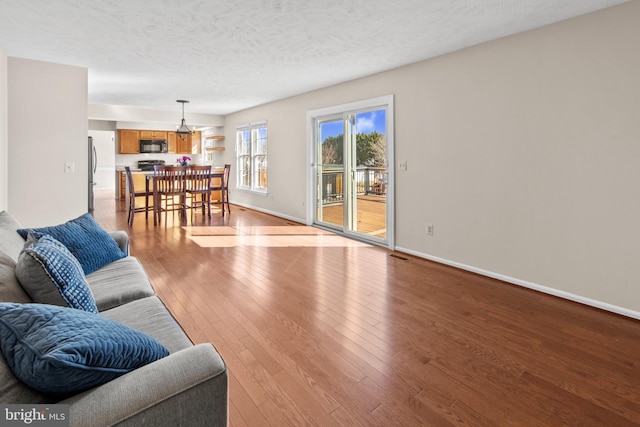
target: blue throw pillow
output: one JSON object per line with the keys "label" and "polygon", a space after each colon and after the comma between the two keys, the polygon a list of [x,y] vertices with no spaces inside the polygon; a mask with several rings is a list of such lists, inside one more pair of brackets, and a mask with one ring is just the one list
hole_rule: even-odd
{"label": "blue throw pillow", "polygon": [[40,304],[0,303],[0,347],[5,358],[16,377],[34,389],[61,397],[81,392],[112,380],[128,372],[167,356],[169,351],[150,336],[112,320],[76,309]]}
{"label": "blue throw pillow", "polygon": [[25,239],[30,232],[36,238],[46,234],[53,237],[67,247],[80,263],[86,276],[105,265],[127,256],[119,247],[116,241],[104,230],[97,224],[91,215],[87,213],[75,219],[60,225],[33,229],[18,229],[17,232]]}
{"label": "blue throw pillow", "polygon": [[30,234],[28,240],[18,258],[15,269],[15,275],[22,287],[29,295],[34,302],[65,306],[80,309],[94,313],[98,312],[95,300],[88,286],[83,270],[78,261],[64,245],[47,234],[35,241]]}

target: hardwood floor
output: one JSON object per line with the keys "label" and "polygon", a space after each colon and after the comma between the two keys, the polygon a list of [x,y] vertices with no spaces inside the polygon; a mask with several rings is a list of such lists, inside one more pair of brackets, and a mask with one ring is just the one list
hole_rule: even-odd
{"label": "hardwood floor", "polygon": [[127,227],[124,208],[111,199],[96,200],[96,219],[107,229],[128,229],[131,235],[131,253],[142,261],[156,290],[194,342],[213,342],[229,366],[230,426],[437,426],[458,425],[481,426],[623,426],[640,424],[640,322],[410,256],[355,242],[235,206],[225,221],[216,213],[211,224],[183,228],[171,223],[157,227],[138,213],[132,230]]}

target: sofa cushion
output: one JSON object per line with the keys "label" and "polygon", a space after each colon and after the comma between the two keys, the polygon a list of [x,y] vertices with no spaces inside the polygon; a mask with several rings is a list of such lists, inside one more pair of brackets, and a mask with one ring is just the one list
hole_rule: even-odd
{"label": "sofa cushion", "polygon": [[41,392],[30,387],[15,376],[2,354],[0,352],[0,402],[13,404],[28,403],[32,404],[45,403],[53,403],[59,400],[59,399]]}
{"label": "sofa cushion", "polygon": [[130,327],[141,331],[149,335],[165,346],[172,353],[190,347],[193,345],[186,334],[161,301],[157,296],[153,296],[131,302],[100,313],[103,316],[120,322]]}
{"label": "sofa cushion", "polygon": [[82,266],[85,274],[89,274],[103,266],[126,256],[112,237],[96,223],[92,216],[88,213],[60,225],[33,229],[17,229],[18,233],[26,240],[28,232],[37,237],[44,235],[50,235],[65,245],[78,260]]}
{"label": "sofa cushion", "polygon": [[127,257],[109,264],[86,276],[90,288],[93,294],[99,311],[108,309],[142,298],[154,295],[154,291],[143,267],[136,257]]}
{"label": "sofa cushion", "polygon": [[21,303],[32,302],[29,296],[23,289],[17,279],[15,273],[16,263],[12,257],[5,253],[0,252],[0,302],[16,302]]}
{"label": "sofa cushion", "polygon": [[0,251],[4,252],[8,255],[16,262],[24,244],[24,240],[16,231],[20,226],[16,220],[6,211],[2,211],[0,214]]}
{"label": "sofa cushion", "polygon": [[112,320],[80,310],[44,304],[28,304],[0,303],[0,347],[7,362],[17,377],[36,390],[55,395],[68,395],[77,393],[99,385],[168,355],[168,350],[148,335]]}
{"label": "sofa cushion", "polygon": [[[0,353],[0,402],[7,403],[53,403],[55,400],[45,394],[31,388],[17,378],[10,369],[4,357]],[[14,259],[6,253],[0,252],[0,302],[30,303],[31,300],[28,295],[21,287],[15,275],[15,268],[16,264]],[[22,246],[24,246],[24,242],[20,236],[14,230],[13,234],[20,240]]]}
{"label": "sofa cushion", "polygon": [[36,240],[29,237],[18,259],[15,271],[16,276],[22,286],[34,302],[64,306],[80,309],[94,313],[98,312],[95,302],[87,283],[82,268],[77,260],[66,247],[51,236],[45,235]]}

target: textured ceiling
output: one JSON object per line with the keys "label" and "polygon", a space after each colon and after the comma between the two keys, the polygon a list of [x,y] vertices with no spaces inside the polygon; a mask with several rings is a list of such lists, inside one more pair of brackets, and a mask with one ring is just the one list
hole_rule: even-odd
{"label": "textured ceiling", "polygon": [[84,67],[89,69],[89,102],[93,104],[123,105],[177,111],[176,99],[189,99],[189,112],[224,114],[407,64],[621,3],[627,0],[317,0],[143,0],[0,0],[0,46],[8,56],[40,60]]}

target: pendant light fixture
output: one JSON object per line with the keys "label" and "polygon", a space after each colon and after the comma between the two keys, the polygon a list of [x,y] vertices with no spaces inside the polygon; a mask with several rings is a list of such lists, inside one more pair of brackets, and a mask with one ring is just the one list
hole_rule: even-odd
{"label": "pendant light fixture", "polygon": [[189,128],[186,124],[184,116],[184,104],[190,102],[187,100],[179,100],[175,101],[182,104],[182,117],[180,125],[177,128],[176,133],[180,138],[180,139],[184,141],[187,139],[187,135],[193,134],[193,130]]}

